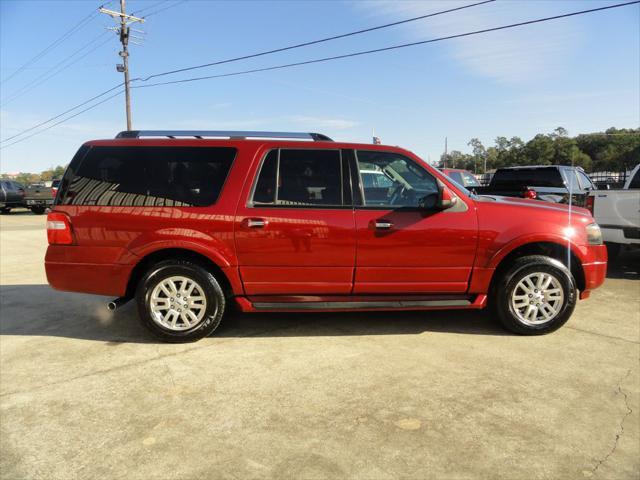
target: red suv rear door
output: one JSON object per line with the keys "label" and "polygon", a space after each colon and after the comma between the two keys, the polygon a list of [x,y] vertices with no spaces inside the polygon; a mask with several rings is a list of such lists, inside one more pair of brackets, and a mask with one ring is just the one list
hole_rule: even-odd
{"label": "red suv rear door", "polygon": [[438,191],[438,184],[434,176],[416,160],[395,152],[369,151],[355,151],[356,158],[352,164],[359,178],[364,171],[369,175],[374,171],[390,179],[389,188],[370,188],[370,182],[359,180],[359,195],[354,195],[357,238],[357,257],[354,288],[354,294],[454,293],[464,293],[467,289],[477,247],[477,218],[472,202],[466,203],[460,198],[457,207],[442,211],[419,208],[420,200],[425,197],[434,202]]}
{"label": "red suv rear door", "polygon": [[246,185],[238,207],[235,222],[235,242],[240,274],[247,295],[318,294],[349,294],[352,288],[355,259],[355,223],[350,190],[347,179],[349,166],[340,149],[310,148],[303,145],[298,148],[275,148],[261,154],[260,164],[253,166],[252,182]]}

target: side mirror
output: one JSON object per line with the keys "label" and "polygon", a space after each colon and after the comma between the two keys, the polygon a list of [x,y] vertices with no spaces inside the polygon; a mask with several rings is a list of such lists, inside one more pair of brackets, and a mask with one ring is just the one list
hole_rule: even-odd
{"label": "side mirror", "polygon": [[457,204],[458,199],[454,193],[446,186],[442,186],[439,191],[439,195],[437,205],[437,209],[445,210],[451,208]]}

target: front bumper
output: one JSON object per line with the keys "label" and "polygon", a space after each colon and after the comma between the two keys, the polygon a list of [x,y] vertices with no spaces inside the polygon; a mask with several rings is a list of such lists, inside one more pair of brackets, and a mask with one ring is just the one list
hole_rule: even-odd
{"label": "front bumper", "polygon": [[587,256],[586,260],[582,265],[584,275],[585,285],[583,290],[581,293],[580,298],[587,298],[591,290],[597,288],[603,284],[605,280],[607,271],[607,249],[605,245],[591,245],[587,247]]}

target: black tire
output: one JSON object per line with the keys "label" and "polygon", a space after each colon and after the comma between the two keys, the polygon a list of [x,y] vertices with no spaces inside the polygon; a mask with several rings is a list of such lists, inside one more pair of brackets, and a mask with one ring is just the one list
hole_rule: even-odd
{"label": "black tire", "polygon": [[[210,272],[198,264],[184,260],[166,260],[156,264],[145,274],[138,284],[136,292],[136,298],[140,321],[147,328],[157,337],[165,342],[176,343],[184,343],[196,341],[213,333],[219,326],[225,310],[226,303],[223,291],[218,281]],[[184,330],[178,331],[163,327],[155,318],[151,310],[150,301],[153,290],[160,282],[174,276],[184,277],[197,283],[206,299],[206,306],[203,318],[194,326]]]}
{"label": "black tire", "polygon": [[35,207],[31,207],[32,214],[33,213],[37,215],[41,215],[45,213],[46,209],[46,207],[40,206],[33,206]]}
{"label": "black tire", "polygon": [[0,214],[9,214],[11,210],[11,208],[9,207],[2,207],[4,208],[0,208]]}
{"label": "black tire", "polygon": [[621,251],[622,245],[618,243],[613,243],[607,242],[606,244],[607,250],[608,260],[612,261],[617,259]]}
{"label": "black tire", "polygon": [[[559,261],[549,257],[538,255],[533,255],[520,258],[509,267],[498,281],[493,291],[492,306],[503,326],[510,331],[522,335],[539,335],[553,332],[567,322],[574,310],[577,298],[576,284],[571,272]],[[532,324],[521,318],[511,302],[512,296],[520,281],[534,273],[541,273],[550,275],[557,280],[557,283],[562,290],[563,297],[562,301],[558,300],[557,313],[550,320],[537,324]],[[531,304],[536,308],[534,316],[539,314],[535,304]],[[535,296],[531,301],[536,301]]]}

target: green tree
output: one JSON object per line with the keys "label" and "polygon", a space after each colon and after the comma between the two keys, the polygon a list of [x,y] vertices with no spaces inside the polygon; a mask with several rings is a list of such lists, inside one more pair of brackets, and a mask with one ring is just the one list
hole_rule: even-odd
{"label": "green tree", "polygon": [[487,150],[478,138],[472,138],[468,143],[472,148],[474,163],[474,173],[482,172],[486,172],[487,168]]}

